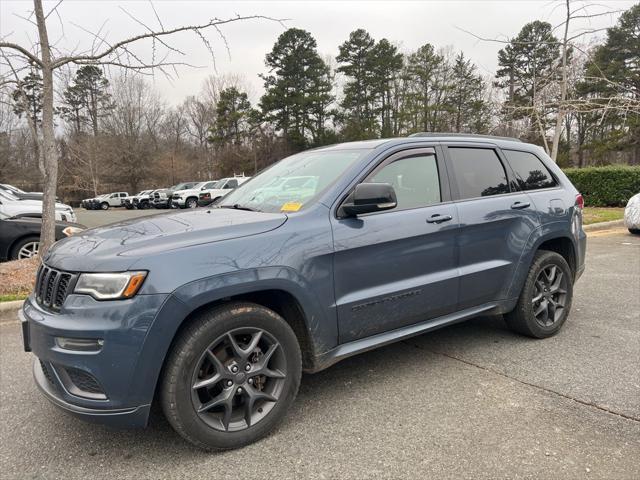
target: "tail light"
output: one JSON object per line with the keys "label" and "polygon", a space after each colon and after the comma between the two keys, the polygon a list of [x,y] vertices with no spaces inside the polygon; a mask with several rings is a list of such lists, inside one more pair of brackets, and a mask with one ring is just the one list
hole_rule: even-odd
{"label": "tail light", "polygon": [[581,194],[577,194],[575,198],[575,206],[576,206],[581,210],[585,209],[584,208],[584,199],[582,195]]}

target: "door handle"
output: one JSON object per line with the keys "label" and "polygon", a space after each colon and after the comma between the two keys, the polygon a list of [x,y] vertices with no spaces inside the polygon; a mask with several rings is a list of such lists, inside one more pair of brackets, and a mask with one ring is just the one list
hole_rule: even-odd
{"label": "door handle", "polygon": [[452,216],[448,215],[433,214],[431,217],[427,219],[427,223],[435,223],[437,224],[452,220]]}
{"label": "door handle", "polygon": [[524,209],[530,207],[530,203],[517,201],[511,205],[511,209]]}

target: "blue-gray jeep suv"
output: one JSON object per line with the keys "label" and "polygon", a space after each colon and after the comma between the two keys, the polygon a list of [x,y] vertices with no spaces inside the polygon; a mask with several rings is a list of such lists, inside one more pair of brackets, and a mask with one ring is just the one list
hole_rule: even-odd
{"label": "blue-gray jeep suv", "polygon": [[409,138],[354,142],[305,151],[280,161],[223,198],[215,207],[147,217],[90,230],[58,242],[44,257],[36,279],[36,288],[21,310],[25,348],[35,353],[34,376],[41,391],[54,405],[85,419],[126,426],[145,426],[152,402],[157,401],[174,429],[187,440],[207,450],[242,446],[267,434],[281,420],[296,397],[302,371],[315,372],[354,354],[480,315],[504,314],[507,324],[516,331],[539,339],[557,333],[569,314],[574,283],[583,272],[586,238],[582,228],[582,198],[559,168],[536,146],[498,137],[419,134]]}

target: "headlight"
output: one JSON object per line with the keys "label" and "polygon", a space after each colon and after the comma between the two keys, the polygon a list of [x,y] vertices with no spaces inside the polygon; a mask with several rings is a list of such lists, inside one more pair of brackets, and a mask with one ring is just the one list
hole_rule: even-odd
{"label": "headlight", "polygon": [[65,228],[64,228],[62,232],[65,236],[69,237],[73,235],[77,234],[83,231],[85,229],[77,227],[70,226]]}
{"label": "headlight", "polygon": [[141,271],[133,272],[109,273],[85,273],[81,274],[75,287],[74,293],[83,293],[88,294],[98,300],[117,299],[131,298],[135,295],[141,286],[146,276],[147,272]]}

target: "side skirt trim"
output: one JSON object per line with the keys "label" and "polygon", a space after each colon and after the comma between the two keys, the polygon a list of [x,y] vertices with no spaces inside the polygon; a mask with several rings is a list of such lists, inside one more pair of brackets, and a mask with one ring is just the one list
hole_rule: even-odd
{"label": "side skirt trim", "polygon": [[500,313],[505,311],[505,304],[513,305],[514,301],[504,301],[492,302],[453,313],[419,323],[342,344],[318,356],[313,369],[305,371],[312,373],[322,370],[348,357],[434,330],[466,320],[487,313]]}

